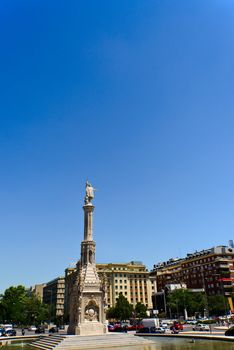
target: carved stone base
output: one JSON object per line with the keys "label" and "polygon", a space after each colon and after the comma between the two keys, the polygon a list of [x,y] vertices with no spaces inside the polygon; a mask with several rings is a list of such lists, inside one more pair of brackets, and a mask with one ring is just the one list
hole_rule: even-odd
{"label": "carved stone base", "polygon": [[69,326],[68,333],[68,334],[79,335],[98,335],[107,333],[107,329],[105,325],[99,322],[85,322],[81,324],[73,327]]}

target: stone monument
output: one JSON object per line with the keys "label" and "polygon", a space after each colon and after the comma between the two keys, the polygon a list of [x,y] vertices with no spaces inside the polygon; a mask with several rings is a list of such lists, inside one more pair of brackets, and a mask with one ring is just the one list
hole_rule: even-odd
{"label": "stone monument", "polygon": [[106,333],[105,315],[106,307],[106,283],[105,278],[101,281],[96,271],[95,256],[95,251],[96,245],[93,239],[93,215],[94,207],[92,203],[94,196],[94,189],[88,181],[86,183],[86,191],[83,208],[84,210],[84,239],[81,243],[81,257],[77,264],[77,269],[74,283],[70,298],[70,320],[68,330],[68,334],[83,335],[94,335]]}

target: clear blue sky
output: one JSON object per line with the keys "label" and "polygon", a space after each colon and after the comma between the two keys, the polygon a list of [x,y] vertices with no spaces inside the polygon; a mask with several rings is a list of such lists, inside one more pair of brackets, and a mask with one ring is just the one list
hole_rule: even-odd
{"label": "clear blue sky", "polygon": [[94,235],[97,244],[97,262],[124,262],[141,259],[150,270],[155,262],[224,243],[233,238],[234,226],[234,22],[234,0],[121,0],[115,1],[1,0],[0,5],[0,83],[0,220],[1,242],[0,265],[2,269],[0,290],[21,283],[27,286],[46,281],[63,274],[64,269],[79,258],[81,241],[83,236],[83,200],[86,177],[98,190],[95,198]]}

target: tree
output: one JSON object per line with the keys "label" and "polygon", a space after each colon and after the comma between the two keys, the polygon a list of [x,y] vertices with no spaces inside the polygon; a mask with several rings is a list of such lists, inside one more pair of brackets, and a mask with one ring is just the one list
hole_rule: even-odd
{"label": "tree", "polygon": [[29,294],[29,293],[24,286],[20,285],[16,287],[12,286],[5,290],[4,294],[0,298],[0,318],[2,322],[16,323],[25,324],[39,324],[47,318],[49,313],[48,310],[48,305],[43,304],[34,294]]}
{"label": "tree", "polygon": [[115,319],[116,318],[115,307],[112,307],[108,309],[106,313],[107,320],[108,319]]}
{"label": "tree", "polygon": [[43,304],[39,298],[34,294],[33,294],[27,298],[25,302],[25,309],[27,324],[40,324],[46,319],[48,319],[49,315],[49,305],[45,304]]}
{"label": "tree", "polygon": [[183,315],[184,317],[184,310],[186,309],[189,315],[191,316],[195,314],[195,312],[203,312],[206,305],[206,299],[204,293],[200,292],[195,293],[189,291],[185,289],[178,289],[174,291],[167,294],[167,306],[171,311],[171,312],[177,316]]}
{"label": "tree", "polygon": [[228,308],[230,307],[227,307],[227,302],[226,298],[222,295],[216,295],[212,296],[209,296],[208,299],[208,306],[209,314],[215,316],[219,316],[225,314]]}
{"label": "tree", "polygon": [[115,318],[119,320],[124,321],[130,318],[132,314],[133,308],[133,307],[128,301],[122,294],[120,294],[118,299],[114,308],[114,312]]}
{"label": "tree", "polygon": [[24,308],[27,297],[27,293],[25,287],[20,285],[16,287],[11,287],[5,290],[4,295],[1,296],[1,308],[2,316],[1,314],[2,321],[17,323],[16,322],[24,323],[25,321],[25,308]]}
{"label": "tree", "polygon": [[140,303],[142,302],[137,302],[137,303],[135,307],[135,314],[136,318],[143,318],[147,317],[147,312],[146,314],[147,308],[144,304]]}

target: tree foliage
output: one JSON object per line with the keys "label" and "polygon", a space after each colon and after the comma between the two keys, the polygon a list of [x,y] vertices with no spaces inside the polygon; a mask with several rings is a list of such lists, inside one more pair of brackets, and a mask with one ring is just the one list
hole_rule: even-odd
{"label": "tree foliage", "polygon": [[177,315],[178,316],[184,315],[184,310],[186,309],[189,316],[193,315],[197,312],[203,312],[206,305],[206,300],[204,294],[205,293],[200,292],[194,293],[184,289],[180,289],[172,292],[167,295],[167,306],[171,311],[172,313]]}
{"label": "tree foliage", "polygon": [[193,316],[197,313],[203,314],[205,309],[208,309],[209,314],[214,316],[221,315],[225,313],[225,308],[227,308],[227,301],[224,296],[219,295],[215,296],[206,296],[204,292],[192,292],[185,289],[179,289],[167,294],[166,300],[167,298],[167,311],[171,312],[172,316],[184,316],[184,310],[186,309],[189,316]]}
{"label": "tree foliage", "polygon": [[122,321],[129,319],[131,316],[133,311],[133,307],[128,301],[122,294],[120,294],[118,299],[117,300],[115,307],[110,308],[107,312],[107,318],[111,318]]}
{"label": "tree foliage", "polygon": [[4,293],[0,298],[0,319],[2,323],[6,322],[26,325],[27,324],[39,324],[47,318],[48,318],[48,306],[42,303],[35,295],[28,292],[24,286],[20,285],[15,287],[13,286],[6,289]]}
{"label": "tree foliage", "polygon": [[147,317],[147,307],[143,304],[139,302],[136,305],[134,309],[132,305],[133,304],[130,304],[126,298],[121,294],[120,294],[118,299],[117,300],[115,307],[112,307],[107,310],[107,315],[106,315],[108,319],[114,319],[122,321],[124,321],[128,320],[133,316],[136,318],[142,318]]}
{"label": "tree foliage", "polygon": [[136,319],[137,318],[141,319],[147,317],[147,307],[143,304],[141,302],[137,302],[137,303],[134,310],[135,312]]}
{"label": "tree foliage", "polygon": [[131,317],[133,309],[133,307],[128,301],[121,293],[118,298],[115,307],[115,315],[117,319],[122,321],[125,320],[129,319]]}
{"label": "tree foliage", "polygon": [[210,315],[218,316],[221,315],[226,314],[226,313],[229,308],[227,299],[222,295],[216,295],[212,296],[209,296],[208,299],[208,308]]}

